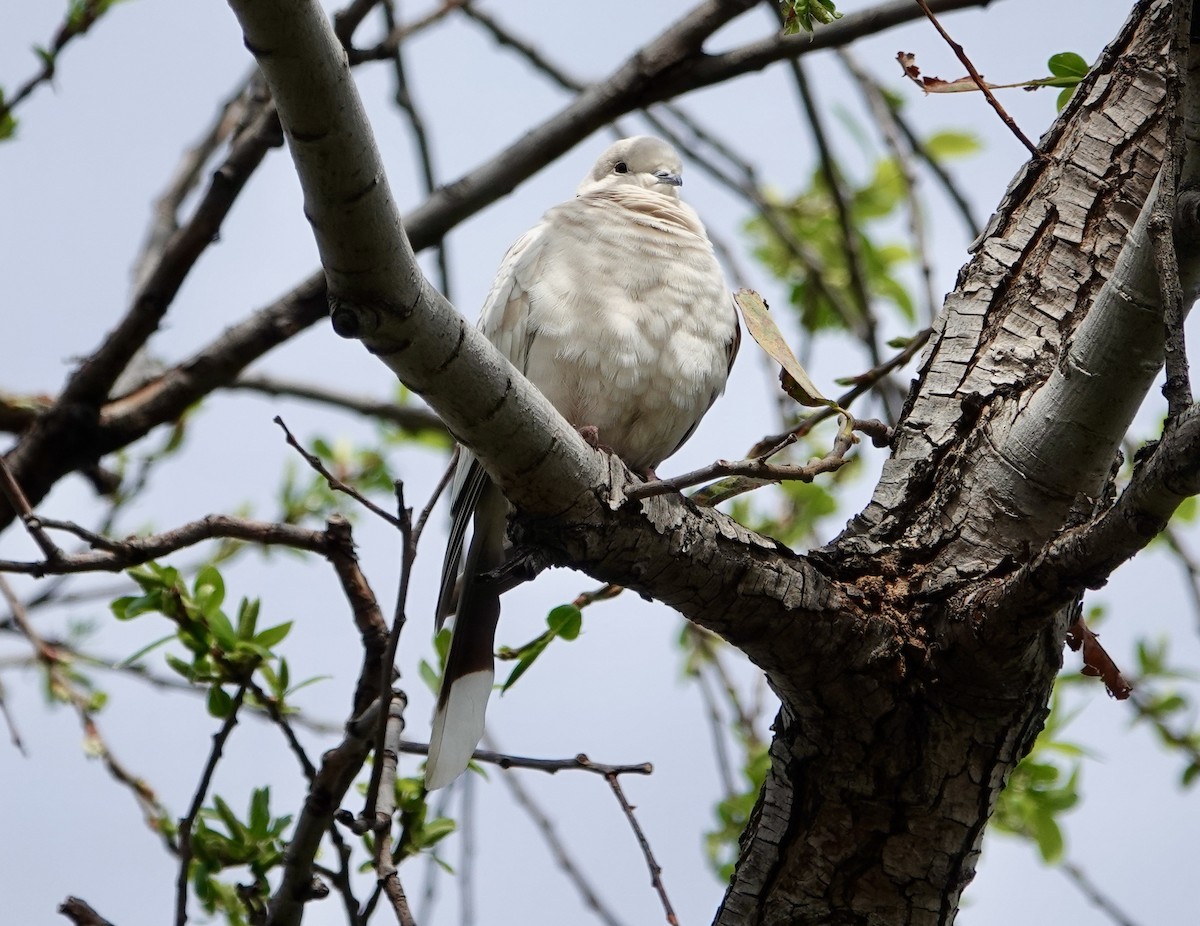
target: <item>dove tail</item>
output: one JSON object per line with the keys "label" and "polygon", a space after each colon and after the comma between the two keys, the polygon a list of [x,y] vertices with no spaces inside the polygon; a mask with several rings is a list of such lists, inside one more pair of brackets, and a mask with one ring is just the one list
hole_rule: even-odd
{"label": "dove tail", "polygon": [[486,709],[494,679],[493,649],[500,607],[497,584],[483,577],[503,562],[506,505],[498,490],[489,484],[475,511],[475,529],[467,555],[449,651],[432,725],[425,775],[426,786],[430,791],[448,785],[465,770],[483,734]]}
{"label": "dove tail", "polygon": [[435,790],[450,784],[467,768],[475,749],[483,735],[486,706],[494,680],[494,670],[489,668],[464,675],[454,680],[445,691],[444,702],[440,700],[434,716],[425,773],[425,782],[427,790]]}

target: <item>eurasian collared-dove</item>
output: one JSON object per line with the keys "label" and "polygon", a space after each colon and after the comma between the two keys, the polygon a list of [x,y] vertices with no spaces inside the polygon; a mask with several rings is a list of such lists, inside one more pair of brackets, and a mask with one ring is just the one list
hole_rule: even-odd
{"label": "eurasian collared-dove", "polygon": [[[704,228],[695,211],[678,198],[682,163],[673,148],[657,138],[641,136],[618,141],[602,154],[572,200],[553,208],[507,252],[481,313],[480,328],[508,359],[533,382],[573,426],[590,429],[634,470],[645,475],[682,445],[724,387],[739,341],[736,309]],[[448,785],[465,769],[483,733],[485,709],[494,680],[493,646],[499,611],[499,589],[484,576],[504,563],[508,504],[471,453],[463,450],[454,479],[451,527],[438,605],[439,623],[451,608],[467,521],[474,513],[474,530],[460,583],[452,639],[433,723],[426,772],[428,789]]]}

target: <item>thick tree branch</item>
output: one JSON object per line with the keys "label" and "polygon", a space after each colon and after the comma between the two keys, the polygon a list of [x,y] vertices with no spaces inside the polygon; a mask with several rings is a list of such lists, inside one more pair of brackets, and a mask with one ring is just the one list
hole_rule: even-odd
{"label": "thick tree branch", "polygon": [[[1007,555],[1018,555],[1026,543],[1042,544],[1060,529],[1078,498],[1098,493],[1120,441],[1162,361],[1161,307],[1146,229],[1164,130],[1161,44],[1169,19],[1169,3],[1156,3],[1139,10],[1041,142],[1048,158],[1028,165],[1015,181],[948,301],[873,500],[843,540],[843,549],[877,553],[881,544],[937,552],[926,581],[937,585],[986,572]],[[1124,80],[1105,77],[1119,59]]]}

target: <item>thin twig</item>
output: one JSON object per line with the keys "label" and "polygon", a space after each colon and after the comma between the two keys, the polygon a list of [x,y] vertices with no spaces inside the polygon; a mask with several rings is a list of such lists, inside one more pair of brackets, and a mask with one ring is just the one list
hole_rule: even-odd
{"label": "thin twig", "polygon": [[57,912],[71,920],[77,926],[115,926],[111,922],[104,918],[82,899],[69,895],[62,904],[58,907]]}
{"label": "thin twig", "polygon": [[[412,510],[404,505],[403,483],[398,481],[395,486],[402,544],[401,569],[395,609],[386,647],[379,661],[378,670],[379,676],[378,685],[381,692],[390,690],[401,632],[406,622],[406,603],[412,566],[416,553],[416,546],[413,540]],[[381,716],[375,739],[376,760],[371,773],[360,821],[362,825],[378,832],[380,827],[390,825],[390,813],[383,819],[377,808],[386,768],[380,758],[384,752],[393,720],[391,710],[385,715]],[[389,803],[393,799],[385,795]],[[398,695],[394,693],[393,702]]]}
{"label": "thin twig", "polygon": [[[425,123],[413,97],[406,74],[402,40],[394,43],[390,57],[395,81],[394,101],[407,117],[418,159],[423,190],[426,195],[431,195],[438,185],[434,168],[430,142]],[[435,245],[440,290],[448,300],[452,300],[447,242],[443,237]],[[395,0],[384,0],[381,7],[389,35],[397,31]]]}
{"label": "thin twig", "polygon": [[648,841],[634,814],[634,808],[628,801],[620,785],[617,774],[610,772],[605,778],[617,799],[636,837],[651,875],[651,882],[659,896],[665,912],[667,924],[678,926],[678,919],[671,905],[661,878],[662,867],[656,861]]}
{"label": "thin twig", "polygon": [[[161,689],[198,696],[205,696],[205,690],[178,677],[155,674],[139,663],[127,664],[122,660],[91,654],[78,649],[68,641],[47,636],[43,642],[61,656],[71,661],[92,668],[123,675]],[[314,733],[326,736],[341,732],[341,725],[315,719],[301,712],[286,715],[285,720],[290,727],[301,727]],[[252,716],[264,722],[275,723],[266,705],[271,700],[268,695],[265,704],[243,704],[243,712],[250,710]],[[36,657],[0,660],[0,668],[31,665],[31,658],[36,661]],[[108,593],[105,597],[110,600],[125,591],[124,587],[120,591]]]}
{"label": "thin twig", "polygon": [[[818,164],[838,221],[851,291],[857,304],[858,336],[866,348],[872,364],[876,367],[882,362],[877,334],[877,321],[874,315],[865,276],[858,230],[851,215],[847,197],[820,113],[802,65],[798,59],[790,59],[788,63],[818,152]],[[775,7],[782,21],[782,11]]]}
{"label": "thin twig", "polygon": [[1134,691],[1128,699],[1138,716],[1138,720],[1143,720],[1152,726],[1162,741],[1185,755],[1191,767],[1200,768],[1200,751],[1196,733],[1190,731],[1181,733],[1169,726],[1164,719],[1138,691]]}
{"label": "thin twig", "polygon": [[176,884],[175,926],[184,926],[187,922],[187,892],[190,863],[192,859],[192,837],[193,829],[207,795],[216,766],[222,755],[224,746],[238,721],[238,714],[248,687],[244,684],[239,686],[229,711],[217,733],[213,737],[213,743],[187,813],[179,822],[178,835],[178,849],[179,867]]}
{"label": "thin twig", "polygon": [[463,775],[458,789],[461,793],[460,808],[458,818],[460,838],[460,848],[458,869],[460,922],[462,926],[472,926],[476,921],[474,910],[475,906],[475,888],[476,864],[478,856],[476,842],[477,816],[475,812],[475,798],[478,785],[477,775]]}
{"label": "thin twig", "polygon": [[62,654],[49,644],[35,631],[22,603],[5,577],[0,574],[0,597],[4,598],[17,625],[33,647],[35,655],[48,674],[50,694],[71,704],[81,724],[90,755],[98,756],[114,779],[130,790],[143,814],[144,820],[149,828],[164,838],[169,849],[174,850],[161,824],[167,817],[167,812],[150,786],[143,780],[132,773],[114,756],[95,721],[93,701],[86,692],[80,691],[71,678]]}
{"label": "thin twig", "polygon": [[713,689],[703,667],[697,667],[690,674],[696,679],[702,702],[705,706],[713,745],[714,757],[723,795],[727,801],[737,793],[735,788],[732,761],[726,737],[725,721],[720,712],[716,693]]}
{"label": "thin twig", "polygon": [[277,415],[272,420],[284,431],[287,443],[295,449],[305,460],[311,468],[324,478],[331,489],[347,494],[369,510],[396,528],[402,528],[402,521],[372,502],[352,487],[343,482],[329,472],[319,457],[309,452],[301,445],[288,428],[281,417]]}
{"label": "thin twig", "polygon": [[[349,38],[340,32],[339,36],[347,46],[349,60],[353,65],[361,62],[385,60],[392,57],[395,48],[408,38],[436,23],[453,11],[466,4],[469,0],[444,0],[441,6],[435,8],[423,16],[409,23],[395,26],[377,45],[365,48],[357,48],[349,46]],[[365,7],[367,11],[381,0],[358,0],[351,7]]]}
{"label": "thin twig", "polygon": [[1069,861],[1064,861],[1058,867],[1064,874],[1085,896],[1095,906],[1105,913],[1117,926],[1137,926],[1137,924],[1115,905],[1086,874],[1080,867]]}
{"label": "thin twig", "polygon": [[895,124],[911,150],[923,163],[940,184],[944,192],[956,208],[964,227],[964,231],[968,240],[974,240],[979,234],[983,226],[975,215],[960,188],[939,160],[929,150],[923,139],[919,137],[907,121],[900,113],[892,110]]}
{"label": "thin twig", "polygon": [[918,266],[926,321],[930,325],[934,321],[938,307],[933,287],[933,273],[923,207],[918,191],[918,181],[911,159],[911,152],[904,149],[896,122],[894,109],[888,102],[880,87],[859,65],[848,49],[838,49],[837,55],[859,86],[865,101],[877,124],[884,142],[897,168],[905,189],[905,198],[908,206],[909,230]]}
{"label": "thin twig", "polygon": [[60,563],[64,558],[63,552],[51,539],[45,529],[44,523],[34,513],[31,506],[3,455],[0,455],[0,489],[12,508],[20,517],[26,529],[49,563]]}
{"label": "thin twig", "polygon": [[382,401],[367,397],[343,394],[319,385],[279,379],[263,376],[244,376],[224,385],[226,390],[252,392],[267,395],[303,399],[347,410],[394,425],[406,433],[414,435],[447,435],[445,425],[437,415],[428,408],[398,404],[391,401]]}
{"label": "thin twig", "polygon": [[[571,758],[549,759],[518,756],[485,749],[476,749],[471,760],[495,765],[502,769],[528,769],[554,774],[561,771],[580,770],[604,776],[611,774],[634,774],[651,775],[654,770],[651,762],[623,765],[612,765],[593,762],[586,754],[581,753]],[[400,742],[400,751],[407,754],[428,755],[428,744],[406,740]]]}
{"label": "thin twig", "polygon": [[1191,553],[1183,543],[1178,531],[1168,525],[1161,535],[1175,556],[1186,575],[1188,591],[1192,601],[1194,616],[1200,629],[1200,562]]}
{"label": "thin twig", "polygon": [[404,728],[403,712],[408,701],[402,692],[393,691],[389,700],[389,708],[386,714],[385,735],[381,750],[377,745],[375,766],[383,768],[378,801],[375,805],[375,868],[379,883],[391,902],[400,926],[416,926],[392,856],[392,840],[391,827],[395,806],[395,782],[397,774],[398,756],[397,746]]}
{"label": "thin twig", "polygon": [[[406,605],[411,577],[421,534],[438,498],[448,483],[454,471],[458,453],[457,448],[449,466],[434,489],[415,526],[412,521],[412,510],[404,505],[403,482],[397,481],[395,486],[402,541],[401,571],[392,625],[389,631],[386,648],[379,660],[379,691],[390,690],[400,636],[406,621]],[[379,825],[379,817],[376,806],[381,785],[382,768],[378,760],[372,770],[358,827],[373,829]],[[383,748],[389,720],[383,718],[377,731],[376,740],[377,753]]]}
{"label": "thin twig", "polygon": [[817,460],[804,465],[790,464],[772,464],[764,461],[761,457],[732,461],[719,460],[709,465],[677,477],[663,480],[655,480],[631,487],[626,492],[627,497],[634,500],[680,491],[685,488],[722,477],[739,476],[747,477],[764,483],[786,481],[811,482],[819,475],[836,471],[848,462],[846,455],[854,443],[853,435],[840,431],[829,453]]}
{"label": "thin twig", "polygon": [[32,76],[10,97],[0,102],[0,123],[5,122],[16,107],[20,104],[39,86],[53,80],[57,69],[57,59],[62,50],[74,39],[85,34],[105,12],[107,4],[102,4],[96,0],[84,0],[71,6],[69,15],[58,27],[50,44],[45,48],[34,46],[41,60],[41,68]]}
{"label": "thin twig", "polygon": [[204,176],[204,167],[215,152],[246,120],[249,113],[253,111],[251,95],[258,73],[256,66],[239,83],[238,87],[221,106],[215,118],[196,143],[185,150],[166,189],[155,200],[151,212],[152,218],[133,270],[134,289],[139,291],[145,283],[152,268],[158,264],[168,242],[179,228],[179,211],[183,203]]}
{"label": "thin twig", "polygon": [[[913,335],[901,351],[878,366],[849,379],[854,385],[835,400],[837,405],[845,409],[891,372],[904,366],[924,347],[932,333],[932,328],[925,328]],[[780,444],[790,436],[796,438],[805,436],[819,423],[835,416],[837,412],[827,406],[805,416],[793,427],[786,432],[765,436],[749,450],[748,456],[755,457]]]}
{"label": "thin twig", "polygon": [[24,757],[29,756],[7,703],[5,689],[1,681],[0,683],[0,711],[3,715],[5,724],[9,731],[11,741],[13,745],[20,753]]}
{"label": "thin twig", "polygon": [[1039,160],[1043,157],[1036,146],[1021,130],[1012,118],[1001,105],[966,54],[962,46],[953,40],[942,26],[925,0],[915,0],[921,9],[967,70],[973,81],[1002,120],[1029,151],[1034,158]]}
{"label": "thin twig", "polygon": [[[129,538],[119,542],[103,538],[103,549],[64,556],[57,562],[0,560],[0,572],[20,573],[40,577],[45,575],[103,571],[118,572],[204,541],[219,538],[231,538],[267,545],[281,544],[326,555],[328,551],[328,541],[324,533],[275,522],[263,522],[221,515],[212,515],[160,534]],[[42,519],[41,524],[65,530],[85,538],[92,532],[70,522]]]}
{"label": "thin twig", "polygon": [[574,861],[569,851],[559,836],[554,822],[541,808],[521,782],[518,775],[505,774],[500,777],[518,805],[530,818],[540,833],[556,863],[576,889],[584,905],[598,917],[605,926],[621,926],[621,922],[605,904],[599,892],[590,882],[582,867]]}

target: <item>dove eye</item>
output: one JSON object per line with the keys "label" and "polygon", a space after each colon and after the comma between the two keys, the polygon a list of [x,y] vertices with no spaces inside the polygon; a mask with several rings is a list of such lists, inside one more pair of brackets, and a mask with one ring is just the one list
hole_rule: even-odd
{"label": "dove eye", "polygon": [[628,172],[628,167],[626,163],[622,161],[615,163],[614,170],[616,173],[623,174]]}

